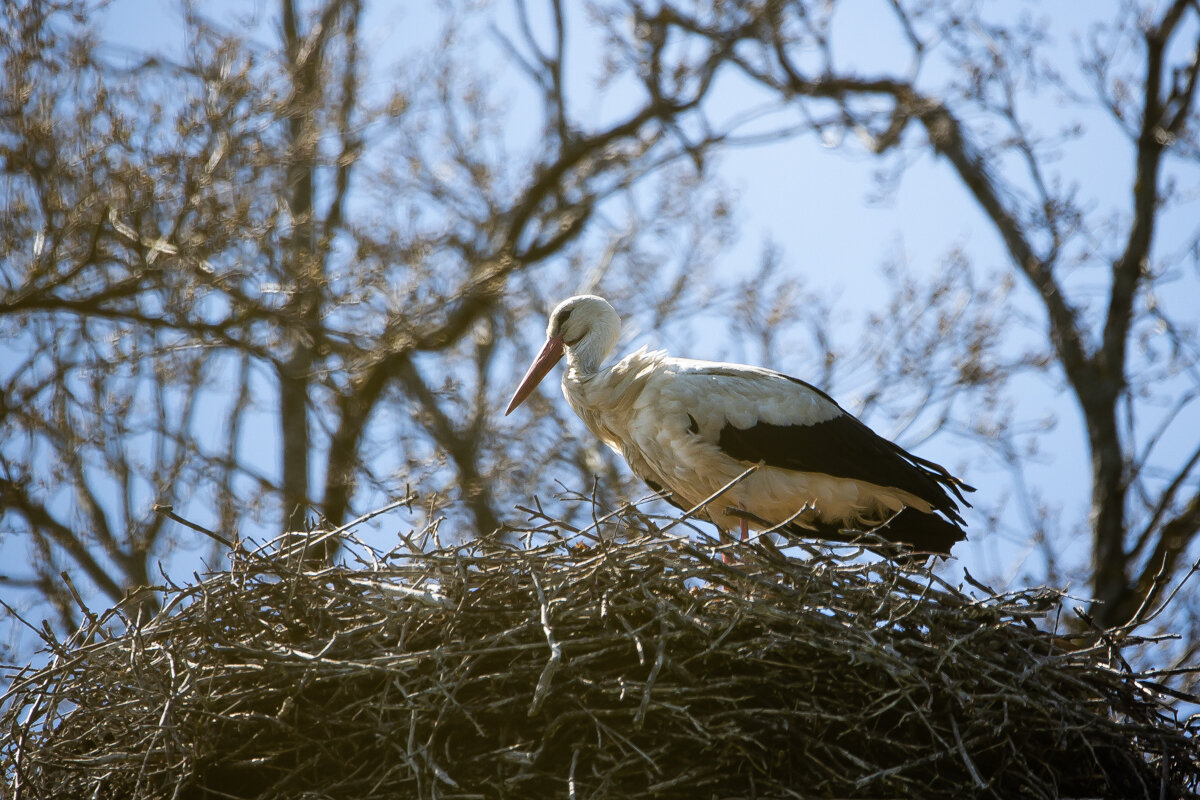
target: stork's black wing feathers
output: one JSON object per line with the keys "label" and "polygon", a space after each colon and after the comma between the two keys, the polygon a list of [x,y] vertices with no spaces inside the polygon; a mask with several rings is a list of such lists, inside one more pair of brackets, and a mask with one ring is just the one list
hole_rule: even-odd
{"label": "stork's black wing feathers", "polygon": [[798,471],[819,473],[900,489],[921,498],[954,522],[963,523],[958,511],[958,501],[969,507],[961,492],[975,490],[953,476],[941,466],[915,456],[880,436],[854,417],[844,412],[832,419],[810,424],[776,425],[762,421],[744,430],[727,423],[720,432],[717,444],[725,453],[738,460]]}

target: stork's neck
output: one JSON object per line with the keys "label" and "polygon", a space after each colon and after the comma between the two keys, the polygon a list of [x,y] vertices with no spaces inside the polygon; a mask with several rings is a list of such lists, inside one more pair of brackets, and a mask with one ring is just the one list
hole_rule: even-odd
{"label": "stork's neck", "polygon": [[606,354],[600,355],[587,351],[582,351],[578,348],[567,348],[565,354],[569,371],[583,377],[591,376],[598,372]]}
{"label": "stork's neck", "polygon": [[564,372],[562,382],[563,392],[571,406],[596,434],[608,443],[612,440],[604,431],[619,422],[612,414],[621,419],[626,418],[650,378],[659,371],[655,369],[666,357],[665,351],[649,351],[643,347],[610,366],[590,373],[584,373],[572,366]]}

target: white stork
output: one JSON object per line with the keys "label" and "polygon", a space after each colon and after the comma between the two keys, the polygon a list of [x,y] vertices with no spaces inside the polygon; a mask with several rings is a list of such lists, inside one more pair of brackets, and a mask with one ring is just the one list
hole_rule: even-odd
{"label": "white stork", "polygon": [[505,413],[512,413],[565,354],[568,366],[561,383],[566,400],[593,433],[626,459],[633,472],[679,508],[690,509],[709,501],[702,510],[717,527],[728,532],[739,526],[744,541],[750,529],[778,528],[794,534],[847,541],[869,532],[920,551],[944,554],[965,536],[958,503],[968,506],[962,491],[975,491],[942,467],[913,455],[875,433],[819,389],[787,375],[758,367],[669,357],[665,352],[640,349],[607,368],[600,367],[617,342],[621,321],[612,306],[600,296],[582,295],[563,300],[550,315],[546,342],[516,390]]}

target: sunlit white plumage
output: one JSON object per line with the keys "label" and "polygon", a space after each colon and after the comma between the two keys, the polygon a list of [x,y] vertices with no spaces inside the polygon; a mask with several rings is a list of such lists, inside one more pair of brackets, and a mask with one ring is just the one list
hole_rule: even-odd
{"label": "sunlit white plumage", "polygon": [[[600,367],[619,339],[620,319],[605,299],[584,294],[564,301],[551,313],[546,343],[515,393],[506,413],[517,407],[564,354],[568,362],[561,386],[570,405],[595,435],[625,458],[633,472],[681,508],[692,509],[712,497],[702,512],[723,530],[785,526],[789,531],[845,540],[868,530],[923,551],[944,552],[964,537],[957,505],[970,488],[937,465],[911,455],[870,430],[815,387],[773,371],[756,367],[669,357],[664,351],[637,350],[606,369]],[[758,468],[728,489],[720,491],[756,464]]]}

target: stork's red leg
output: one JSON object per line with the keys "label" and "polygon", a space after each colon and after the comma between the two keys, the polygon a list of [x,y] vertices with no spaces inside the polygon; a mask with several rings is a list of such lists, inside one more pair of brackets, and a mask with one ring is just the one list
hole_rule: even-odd
{"label": "stork's red leg", "polygon": [[[740,519],[740,528],[741,542],[745,543],[749,541],[749,535],[748,520],[744,517]],[[734,563],[737,559],[728,550],[722,552],[722,561],[727,564]],[[722,538],[725,539],[727,534],[721,530]],[[727,539],[732,540],[731,535]]]}

